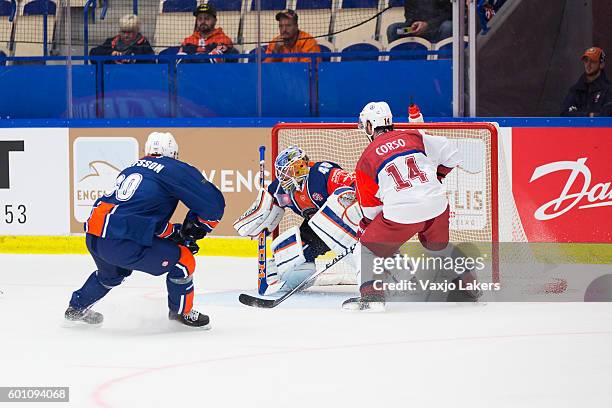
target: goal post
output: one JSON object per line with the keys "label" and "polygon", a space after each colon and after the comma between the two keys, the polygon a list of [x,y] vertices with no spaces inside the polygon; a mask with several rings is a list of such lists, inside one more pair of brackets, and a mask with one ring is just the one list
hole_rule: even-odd
{"label": "goal post", "polygon": [[[444,136],[459,149],[463,157],[463,164],[449,174],[445,180],[451,210],[450,233],[450,242],[466,242],[491,243],[492,282],[500,281],[499,267],[500,213],[522,229],[505,170],[501,167],[498,159],[500,152],[498,129],[495,123],[481,122],[440,122],[438,123],[395,123],[395,129],[412,129],[421,130],[435,136]],[[358,129],[356,124],[330,123],[281,123],[272,128],[272,161],[280,151],[289,146],[297,146],[304,150],[311,161],[329,161],[337,163],[346,170],[353,170],[361,154],[370,141],[362,131]],[[279,228],[282,231],[290,226],[300,223],[300,218],[287,212]],[[524,232],[513,233],[520,241],[524,241]]]}

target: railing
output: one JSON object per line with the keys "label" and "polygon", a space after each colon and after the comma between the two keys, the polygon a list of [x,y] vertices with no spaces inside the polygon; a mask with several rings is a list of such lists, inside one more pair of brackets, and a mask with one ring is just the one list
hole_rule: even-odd
{"label": "railing", "polygon": [[9,16],[9,22],[13,22],[16,14],[17,8],[17,4],[16,0],[11,0],[11,13]]}
{"label": "railing", "polygon": [[[88,60],[89,48],[89,13],[91,8],[91,14],[92,22],[95,23],[96,0],[87,0],[83,10],[84,22],[84,34],[83,55],[86,61]],[[108,8],[108,0],[104,0],[100,17],[101,21],[105,19]]]}
{"label": "railing", "polygon": [[[127,117],[116,107],[129,99],[138,105],[138,99],[151,106],[162,102],[167,117],[193,117],[208,116],[206,110],[217,116],[264,116],[273,114],[277,116],[291,116],[298,112],[305,116],[342,116],[335,113],[345,110],[346,103],[356,101],[351,95],[361,93],[360,98],[376,97],[370,93],[363,96],[363,87],[354,87],[356,82],[345,78],[361,78],[363,72],[387,72],[376,80],[376,90],[378,95],[402,101],[412,95],[418,100],[428,99],[437,116],[450,115],[450,81],[451,73],[449,59],[443,65],[427,59],[428,55],[442,56],[449,53],[434,51],[387,51],[383,52],[362,51],[346,53],[337,52],[285,54],[266,54],[261,58],[307,58],[310,62],[301,64],[283,63],[187,64],[214,59],[257,61],[257,54],[193,55],[170,54],[130,56],[72,56],[71,61],[88,61],[91,65],[75,65],[73,69],[72,95],[87,96],[89,113],[75,116],[85,118]],[[14,77],[14,81],[2,84],[8,95],[15,92],[27,94],[38,92],[25,83],[26,76],[41,75],[41,81],[58,82],[67,81],[67,74],[63,74],[60,66],[23,67],[23,74],[19,74],[20,66],[11,66],[0,69]],[[41,107],[38,117],[62,117],[55,108],[48,108],[55,103],[66,103],[61,96],[62,89],[61,85],[54,91],[61,93],[53,97],[45,97],[37,105]],[[204,75],[211,75],[216,91],[199,86],[206,97],[202,99],[188,89],[191,78],[200,74],[199,66]],[[150,78],[134,86],[128,79],[125,86],[116,81],[106,82],[107,75],[117,75],[112,72],[130,76],[137,72],[143,73],[134,79]],[[9,57],[8,61],[53,62],[66,61],[66,56],[49,57]],[[273,81],[272,87],[258,87],[247,78],[257,72],[264,72],[267,81]],[[23,117],[27,110],[6,106],[0,114],[14,118]],[[402,61],[384,61],[388,57],[420,58],[415,65],[401,65]],[[348,56],[370,65],[361,65],[351,62],[325,62],[320,59],[346,58]],[[240,91],[224,93],[224,87],[217,86],[218,81],[224,82],[226,77],[229,86]],[[117,65],[112,62],[127,60],[153,63]],[[420,83],[431,83],[431,87],[440,88],[435,95]],[[251,95],[267,95],[263,101],[251,102]],[[214,100],[215,92],[221,92],[224,100],[220,102]],[[330,85],[338,74],[343,85]],[[410,78],[406,77],[406,70],[413,72]],[[83,112],[82,98],[78,109]],[[288,96],[287,104],[283,104],[284,96]],[[338,105],[335,100],[347,100]],[[153,67],[168,66],[162,70]],[[36,69],[36,75],[27,69]],[[242,107],[234,109],[235,102]],[[231,77],[238,72],[239,78]],[[272,99],[273,92],[279,97]],[[151,91],[155,96],[150,99]],[[415,91],[413,86],[421,89]]]}

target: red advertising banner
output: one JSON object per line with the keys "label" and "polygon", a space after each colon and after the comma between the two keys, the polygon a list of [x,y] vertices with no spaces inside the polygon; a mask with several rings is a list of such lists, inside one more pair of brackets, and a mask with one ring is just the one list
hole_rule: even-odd
{"label": "red advertising banner", "polygon": [[512,135],[512,182],[515,201],[527,238],[531,242],[612,242],[612,128],[514,128]]}

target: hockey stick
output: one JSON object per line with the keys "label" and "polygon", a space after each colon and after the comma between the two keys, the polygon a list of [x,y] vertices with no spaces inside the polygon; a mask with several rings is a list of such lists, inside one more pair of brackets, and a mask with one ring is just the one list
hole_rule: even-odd
{"label": "hockey stick", "polygon": [[338,255],[293,289],[292,290],[277,298],[260,298],[246,294],[241,294],[239,297],[239,301],[243,304],[249,306],[263,308],[271,308],[275,307],[294,294],[304,289],[320,275],[341,260],[354,251],[356,244],[353,244],[348,250],[343,253]]}
{"label": "hockey stick", "polygon": [[[267,254],[267,232],[265,228],[258,236],[258,291],[259,295],[263,295],[268,288],[267,277],[267,262],[266,258]],[[259,171],[260,175],[259,180],[260,189],[265,189],[265,146],[259,146],[259,153],[260,157],[259,162]]]}

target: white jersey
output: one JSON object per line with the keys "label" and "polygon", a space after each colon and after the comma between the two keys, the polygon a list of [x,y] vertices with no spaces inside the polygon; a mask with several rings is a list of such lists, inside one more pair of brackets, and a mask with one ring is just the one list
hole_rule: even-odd
{"label": "white jersey", "polygon": [[445,188],[441,181],[453,168],[460,164],[460,158],[457,150],[445,137],[429,135],[421,131],[414,130],[398,131],[385,132],[376,138],[363,152],[356,168],[356,183],[359,202],[366,217],[372,220],[381,210],[385,218],[391,221],[407,224],[417,223],[429,220],[443,213],[448,205]]}

